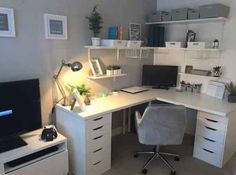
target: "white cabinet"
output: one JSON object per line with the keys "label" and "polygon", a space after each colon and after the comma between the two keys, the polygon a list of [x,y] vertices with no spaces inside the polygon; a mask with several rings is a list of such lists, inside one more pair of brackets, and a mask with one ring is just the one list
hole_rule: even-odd
{"label": "white cabinet", "polygon": [[[233,123],[235,123],[235,116],[229,117],[231,116],[223,117],[203,112],[198,112],[197,120],[197,124],[195,137],[194,150],[194,157],[195,157],[208,163],[216,166],[222,168],[224,165],[232,155],[234,153],[236,142],[234,136],[235,130],[235,126],[234,128]],[[236,113],[232,113],[228,115],[233,115]]]}
{"label": "white cabinet", "polygon": [[92,117],[88,119],[84,118],[78,114],[64,109],[56,106],[56,121],[57,129],[64,135],[68,138],[68,144],[70,164],[70,173],[74,175],[97,175],[101,174],[110,169],[111,165],[111,124],[112,114],[108,113]]}
{"label": "white cabinet", "polygon": [[67,139],[59,133],[57,138],[50,142],[45,142],[40,140],[40,135],[42,131],[41,129],[34,131],[21,136],[28,145],[9,151],[0,154],[0,175],[67,175],[69,171],[68,166],[68,158],[67,143]]}
{"label": "white cabinet", "polygon": [[67,175],[68,171],[68,158],[67,160],[68,155],[67,152],[63,152],[58,154],[57,154],[54,156],[47,158],[35,163],[29,165],[17,170],[6,174],[7,175]]}

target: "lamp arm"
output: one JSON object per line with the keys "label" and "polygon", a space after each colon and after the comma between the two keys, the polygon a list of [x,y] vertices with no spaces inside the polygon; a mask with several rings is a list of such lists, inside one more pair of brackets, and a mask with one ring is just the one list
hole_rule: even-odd
{"label": "lamp arm", "polygon": [[54,75],[54,79],[57,80],[63,68],[66,64],[62,61],[61,67],[60,68],[58,72],[56,72],[58,73]]}
{"label": "lamp arm", "polygon": [[64,90],[59,80],[57,79],[55,79],[55,81],[62,96],[64,106],[66,103],[66,95]]}

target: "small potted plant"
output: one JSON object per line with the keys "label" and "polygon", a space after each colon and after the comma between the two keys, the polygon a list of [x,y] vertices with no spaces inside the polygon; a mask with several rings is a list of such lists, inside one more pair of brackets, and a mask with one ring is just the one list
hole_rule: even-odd
{"label": "small potted plant", "polygon": [[213,67],[213,76],[216,77],[220,77],[222,75],[221,66],[215,66],[217,67]]}
{"label": "small potted plant", "polygon": [[114,66],[110,65],[109,66],[108,65],[106,69],[106,73],[108,76],[112,76],[114,73],[113,67]]}
{"label": "small potted plant", "polygon": [[74,90],[75,89],[77,89],[80,94],[80,95],[84,97],[84,102],[86,105],[90,105],[91,102],[89,98],[90,96],[90,88],[87,88],[85,84],[81,84],[81,85],[74,86],[72,85],[68,85],[69,87],[68,89],[71,94]]}
{"label": "small potted plant", "polygon": [[89,28],[93,33],[94,37],[91,38],[92,42],[92,45],[95,46],[99,46],[101,42],[101,39],[99,37],[100,32],[102,28],[103,19],[101,15],[97,10],[98,5],[95,5],[93,9],[89,16],[86,16],[87,21],[88,19],[89,24]]}
{"label": "small potted plant", "polygon": [[121,73],[121,67],[116,65],[113,66],[113,70],[114,72],[113,71],[114,75],[120,75]]}
{"label": "small potted plant", "polygon": [[228,102],[232,103],[236,103],[236,85],[232,82],[226,84],[226,88],[229,93],[228,98]]}

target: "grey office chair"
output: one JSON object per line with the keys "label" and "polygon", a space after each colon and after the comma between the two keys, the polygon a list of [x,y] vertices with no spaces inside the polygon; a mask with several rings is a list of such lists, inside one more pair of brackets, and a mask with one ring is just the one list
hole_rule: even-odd
{"label": "grey office chair", "polygon": [[161,159],[164,163],[171,171],[171,175],[175,175],[176,171],[170,164],[163,156],[173,156],[175,159],[175,161],[178,161],[180,157],[179,155],[170,153],[159,152],[159,146],[172,145],[178,145],[182,143],[183,138],[185,130],[186,120],[186,111],[185,107],[181,106],[169,105],[159,105],[148,105],[142,117],[137,110],[135,114],[136,120],[136,126],[139,142],[146,145],[151,145],[155,146],[153,151],[149,152],[136,152],[134,156],[136,158],[141,154],[151,154],[152,156],[142,168],[142,173],[147,174],[147,166],[157,157]]}

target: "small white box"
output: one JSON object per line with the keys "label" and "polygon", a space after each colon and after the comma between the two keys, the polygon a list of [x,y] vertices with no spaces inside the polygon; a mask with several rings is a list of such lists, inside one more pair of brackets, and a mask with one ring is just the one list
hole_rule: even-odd
{"label": "small white box", "polygon": [[165,42],[167,48],[183,48],[184,47],[184,43],[182,42]]}
{"label": "small white box", "polygon": [[129,40],[127,43],[127,47],[135,48],[140,47],[141,47],[141,41],[133,41]]}
{"label": "small white box", "polygon": [[211,48],[211,43],[207,42],[188,42],[187,46],[188,44],[188,48],[193,49],[200,49]]}
{"label": "small white box", "polygon": [[122,47],[126,47],[127,43],[127,41],[125,40],[116,40],[106,39],[102,39],[101,41],[101,45],[104,46],[113,47],[117,47],[121,48]]}

